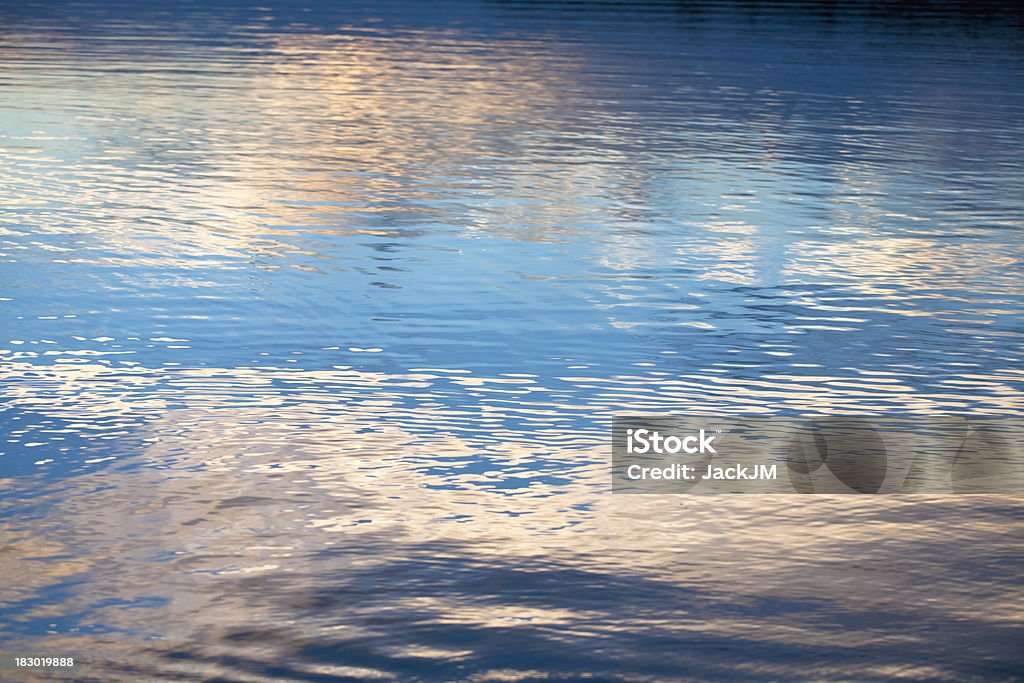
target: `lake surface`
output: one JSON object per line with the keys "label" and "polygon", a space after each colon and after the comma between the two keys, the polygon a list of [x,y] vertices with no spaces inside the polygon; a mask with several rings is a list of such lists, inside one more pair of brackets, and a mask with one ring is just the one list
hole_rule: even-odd
{"label": "lake surface", "polygon": [[614,413],[871,414],[1021,416],[1024,405],[1024,19],[1010,4],[927,4],[473,2],[171,2],[0,3],[0,651],[79,657],[73,673],[14,673],[22,679],[267,681],[420,680],[1014,680],[1024,669],[1024,502],[1021,497],[623,496],[609,493],[610,419]]}

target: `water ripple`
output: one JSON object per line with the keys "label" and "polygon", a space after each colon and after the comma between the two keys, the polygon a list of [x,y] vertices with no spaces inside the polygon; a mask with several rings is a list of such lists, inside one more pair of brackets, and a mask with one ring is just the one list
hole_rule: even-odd
{"label": "water ripple", "polygon": [[181,0],[155,4],[78,2],[0,4],[0,425],[0,636],[5,650],[83,653],[80,680],[822,680],[1011,680],[1021,672],[1020,502],[1006,497],[837,498],[617,496],[608,494],[608,424],[615,413],[1019,415],[1024,407],[1024,252],[1020,190],[1024,112],[1022,16],[1012,3],[817,3],[389,2],[244,4]]}

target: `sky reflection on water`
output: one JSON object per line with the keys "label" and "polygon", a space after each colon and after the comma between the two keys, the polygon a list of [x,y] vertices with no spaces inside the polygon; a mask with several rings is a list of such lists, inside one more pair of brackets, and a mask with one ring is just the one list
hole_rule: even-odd
{"label": "sky reflection on water", "polygon": [[609,420],[615,412],[1022,414],[1024,280],[1021,200],[1024,111],[1022,18],[1009,6],[967,10],[954,4],[836,8],[739,3],[614,5],[513,2],[304,4],[162,3],[158,6],[84,2],[0,4],[0,387],[0,539],[0,649],[83,653],[78,680],[381,680],[706,679],[1009,680],[1021,670],[1020,499],[995,497],[616,497],[609,494]]}

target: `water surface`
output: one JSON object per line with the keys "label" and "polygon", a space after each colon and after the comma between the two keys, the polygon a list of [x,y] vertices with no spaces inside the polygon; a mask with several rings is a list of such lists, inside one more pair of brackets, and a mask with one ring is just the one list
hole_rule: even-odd
{"label": "water surface", "polygon": [[295,2],[0,3],[0,576],[0,650],[81,655],[76,680],[787,680],[1010,680],[1022,670],[1024,509],[1015,497],[634,497],[609,494],[610,417],[617,412],[832,413],[1018,416],[1024,407],[1024,153],[1024,22],[1011,5],[762,3]]}

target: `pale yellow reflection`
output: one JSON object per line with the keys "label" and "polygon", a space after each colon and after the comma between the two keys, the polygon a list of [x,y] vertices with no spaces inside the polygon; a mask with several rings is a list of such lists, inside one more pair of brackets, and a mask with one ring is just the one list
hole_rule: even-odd
{"label": "pale yellow reflection", "polygon": [[[389,400],[387,383],[423,382],[426,372],[395,376],[346,372],[347,380],[368,390],[300,391],[284,403],[271,393],[259,394],[269,379],[254,369],[231,378],[253,388],[245,405],[226,405],[216,388],[223,371],[177,370],[184,382],[175,400],[189,406],[169,411],[151,403],[119,405],[125,412],[153,411],[134,432],[148,445],[126,457],[147,465],[132,471],[115,466],[68,480],[71,491],[54,500],[55,510],[30,531],[4,530],[3,575],[25,578],[13,593],[41,592],[73,575],[88,579],[88,587],[60,608],[73,611],[110,599],[116,606],[97,608],[96,620],[133,634],[159,630],[163,646],[227,648],[225,637],[248,624],[279,624],[281,604],[297,605],[356,572],[391,572],[409,562],[438,562],[470,567],[569,568],[608,578],[631,577],[693,589],[704,599],[813,598],[853,612],[892,608],[892,595],[927,620],[970,619],[984,624],[1015,623],[1023,617],[1021,588],[1002,584],[980,593],[928,559],[949,545],[1002,542],[1012,523],[971,514],[981,498],[705,497],[611,495],[606,447],[594,443],[563,450],[512,440],[487,443],[457,433],[458,417],[442,405],[409,409],[433,428],[427,433],[403,418],[400,402]],[[432,615],[435,623],[501,628],[524,624],[550,628],[568,642],[590,633],[658,627],[665,634],[739,636],[761,642],[851,645],[857,633],[825,632],[784,615],[749,618],[695,610],[687,619],[652,622],[650,616],[624,614],[615,624],[569,601],[523,607],[512,598],[482,600],[457,590],[432,592],[384,606]],[[77,396],[56,401],[24,384],[12,400],[34,412],[101,424],[119,404],[111,401],[103,371],[55,366],[46,370],[76,384]],[[374,608],[355,601],[345,612],[345,638],[384,637],[370,616]],[[125,636],[96,639],[61,635],[68,647],[87,647],[116,661]],[[293,371],[289,378],[309,380],[309,386],[338,386],[340,373]],[[327,633],[331,623],[315,619],[280,626],[310,637]],[[436,647],[413,641],[394,651],[412,656],[440,656]],[[479,459],[484,449],[495,464],[490,470],[464,472],[456,465]],[[547,483],[533,467],[551,461],[567,482]],[[126,607],[141,595],[167,598],[159,607]],[[529,483],[510,490],[496,486],[507,476],[524,476]],[[54,606],[30,607],[28,616],[53,615]],[[250,588],[266,580],[265,599],[254,600]],[[925,549],[921,558],[906,557],[905,548]],[[242,643],[241,651],[264,652],[258,644]],[[337,550],[332,560],[317,554]],[[469,656],[453,649],[444,656]]]}
{"label": "pale yellow reflection", "polygon": [[[68,135],[47,147],[12,152],[19,163],[0,168],[0,182],[19,200],[74,201],[75,211],[39,211],[37,228],[44,233],[92,235],[103,242],[69,251],[56,262],[141,266],[178,266],[186,258],[190,268],[214,268],[226,260],[259,259],[257,267],[272,269],[294,264],[300,257],[333,258],[293,239],[301,232],[312,245],[315,235],[407,236],[427,225],[445,224],[473,234],[544,240],[580,230],[578,219],[593,217],[563,201],[619,182],[586,160],[586,151],[572,154],[580,164],[555,166],[552,173],[515,173],[511,166],[559,158],[547,137],[559,128],[554,122],[578,106],[574,89],[581,63],[550,44],[510,39],[483,43],[455,32],[419,31],[382,35],[370,31],[345,35],[284,33],[273,37],[260,59],[224,64],[218,55],[181,55],[183,75],[170,68],[159,77],[111,54],[102,72],[85,84],[70,75],[57,83],[29,80],[16,71],[18,106],[45,111]],[[77,140],[75,164],[66,163],[66,140]],[[6,49],[17,55],[17,38]],[[85,102],[89,113],[75,115]]]}
{"label": "pale yellow reflection", "polygon": [[[923,238],[868,236],[837,242],[800,241],[792,245],[788,251],[783,273],[791,282],[806,282],[839,281],[856,291],[876,296],[881,299],[901,300],[907,303],[905,315],[936,315],[930,312],[914,310],[914,298],[936,298],[947,302],[952,315],[965,302],[955,294],[947,294],[951,290],[971,292],[971,296],[996,296],[988,302],[998,308],[1000,294],[1004,295],[1018,278],[1013,265],[1022,257],[1018,250],[1001,245],[971,242],[959,244]],[[866,308],[845,310],[874,310]]]}

